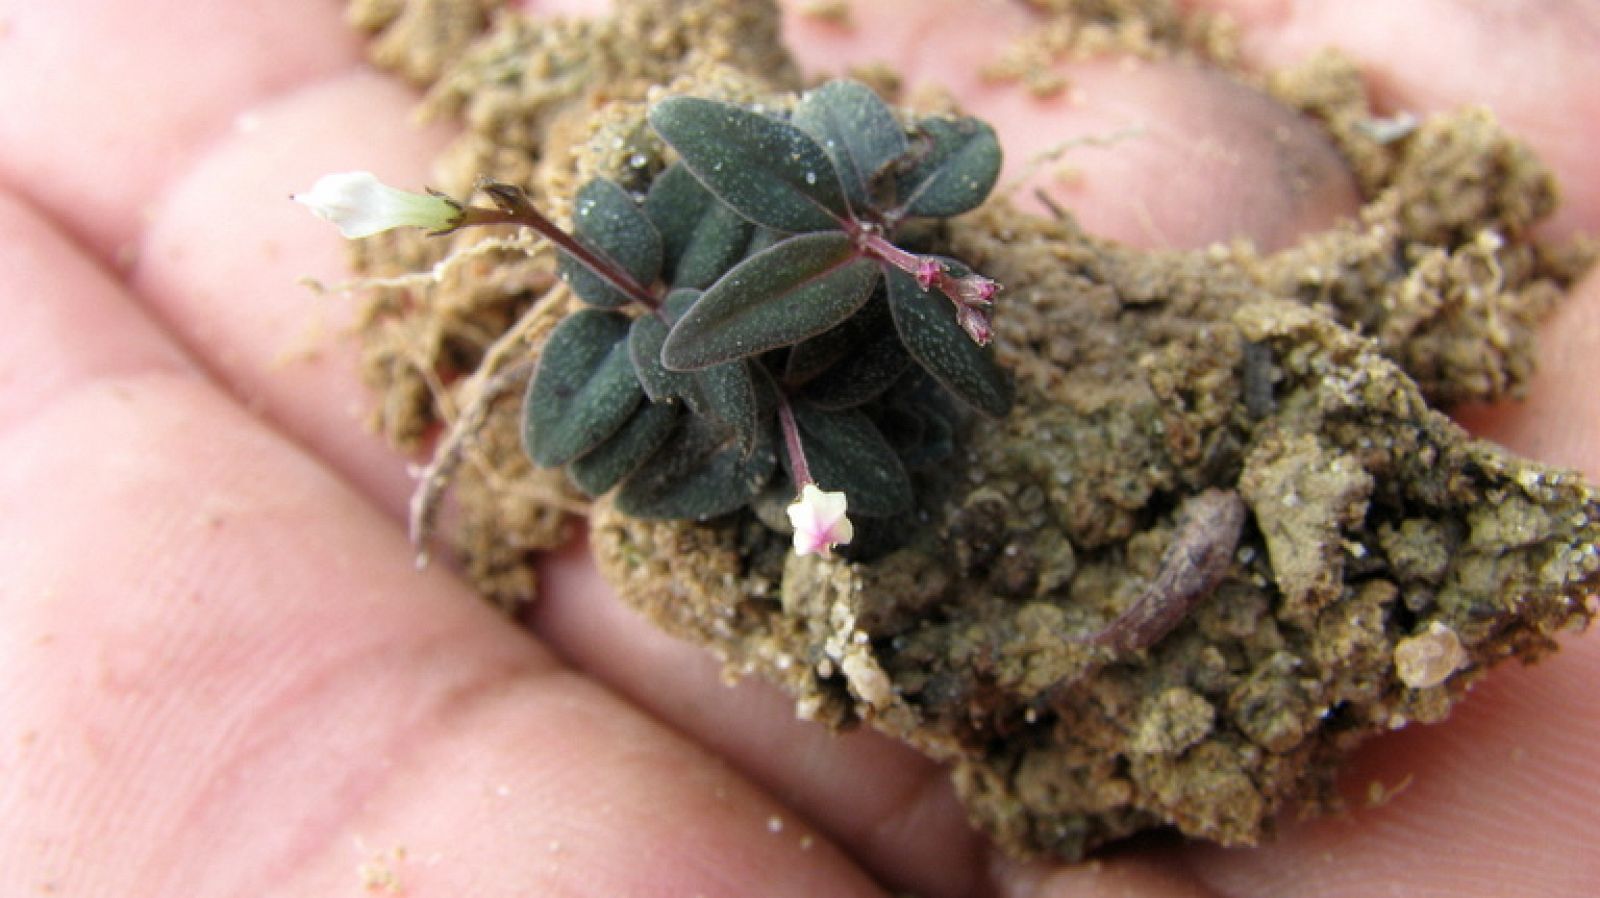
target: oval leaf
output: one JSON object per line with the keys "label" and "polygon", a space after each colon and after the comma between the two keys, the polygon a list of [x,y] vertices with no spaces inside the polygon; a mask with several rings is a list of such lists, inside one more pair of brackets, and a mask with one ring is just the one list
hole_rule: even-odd
{"label": "oval leaf", "polygon": [[667,403],[646,402],[642,404],[621,428],[598,447],[571,462],[567,468],[568,476],[577,487],[591,497],[605,493],[642,464],[668,437],[678,417],[678,407]]}
{"label": "oval leaf", "polygon": [[950,119],[928,118],[918,122],[919,139],[912,153],[916,161],[897,180],[899,196],[903,197],[902,210],[905,215],[929,217],[949,217],[977,207],[991,192],[998,177],[1002,160],[1000,145],[994,131],[984,122],[971,118]]}
{"label": "oval leaf", "polygon": [[644,212],[658,231],[663,245],[665,271],[670,274],[674,262],[682,253],[700,220],[710,206],[721,204],[680,161],[674,163],[663,170],[652,180],[643,204]]}
{"label": "oval leaf", "polygon": [[772,247],[786,239],[786,235],[781,232],[758,226],[752,235],[749,244],[745,247],[744,256],[749,257]]}
{"label": "oval leaf", "polygon": [[628,353],[629,320],[623,315],[593,310],[580,310],[557,326],[547,341],[524,403],[524,445],[531,459],[541,467],[559,466],[595,448],[625,423],[644,396]]}
{"label": "oval leaf", "polygon": [[874,294],[866,305],[840,325],[794,345],[786,357],[782,382],[791,387],[802,385],[826,371],[885,331],[893,332],[892,321],[883,290],[875,289]]}
{"label": "oval leaf", "polygon": [[662,402],[681,397],[689,382],[688,376],[680,372],[673,372],[666,369],[660,364],[660,348],[668,332],[668,326],[652,313],[635,318],[630,328],[628,340],[629,353],[638,380],[647,398],[652,402]]}
{"label": "oval leaf", "polygon": [[888,107],[869,87],[854,81],[838,80],[825,84],[803,96],[793,111],[793,125],[813,136],[833,161],[851,208],[858,211],[876,207],[875,194],[881,176],[892,164],[906,155],[910,147],[903,128]]}
{"label": "oval leaf", "polygon": [[704,289],[746,255],[755,226],[718,200],[679,162],[671,166],[655,179],[645,200],[645,212],[661,234],[664,252],[663,274],[673,287]]}
{"label": "oval leaf", "polygon": [[912,379],[917,385],[908,389],[903,379],[874,416],[874,420],[908,470],[914,470],[944,461],[954,452],[955,436],[954,413],[947,393],[926,375],[919,372]]}
{"label": "oval leaf", "polygon": [[877,265],[860,257],[847,236],[837,231],[793,237],[745,260],[713,285],[673,327],[663,347],[662,362],[671,370],[693,370],[793,344],[835,326],[859,309],[869,299],[880,276]]}
{"label": "oval leaf", "polygon": [[822,410],[838,410],[859,406],[881,395],[893,385],[914,362],[901,344],[897,334],[891,328],[880,332],[875,340],[853,352],[806,385],[802,395],[813,405]]}
{"label": "oval leaf", "polygon": [[770,479],[777,463],[769,428],[763,428],[753,452],[745,453],[729,429],[698,418],[687,416],[649,460],[624,482],[616,498],[617,509],[640,518],[705,520],[739,509],[755,496]]}
{"label": "oval leaf", "polygon": [[846,211],[843,193],[829,157],[815,141],[793,125],[729,104],[695,97],[672,97],[658,103],[649,111],[649,122],[659,135],[679,153],[684,163],[711,192],[749,221],[782,231],[794,233],[835,228]]}
{"label": "oval leaf", "polygon": [[910,511],[914,502],[909,476],[891,446],[866,415],[856,410],[829,412],[816,409],[803,401],[792,406],[810,472],[822,489],[846,493],[850,511],[867,516],[888,516]]}
{"label": "oval leaf", "polygon": [[[615,264],[647,289],[656,279],[661,271],[663,256],[662,240],[655,227],[626,191],[614,182],[599,177],[586,183],[576,194],[573,229],[574,237],[587,248]],[[608,309],[624,306],[632,300],[629,296],[567,253],[558,253],[558,271],[577,296],[589,304]]]}
{"label": "oval leaf", "polygon": [[953,302],[939,291],[923,291],[912,277],[891,268],[887,271],[889,305],[901,340],[913,359],[958,399],[993,417],[1003,417],[1010,409],[1012,397],[1010,383],[988,351],[976,344],[957,322]]}
{"label": "oval leaf", "polygon": [[734,431],[743,452],[753,451],[759,434],[759,408],[755,385],[747,362],[740,360],[717,365],[693,372],[694,392],[687,398],[693,411],[725,424]]}

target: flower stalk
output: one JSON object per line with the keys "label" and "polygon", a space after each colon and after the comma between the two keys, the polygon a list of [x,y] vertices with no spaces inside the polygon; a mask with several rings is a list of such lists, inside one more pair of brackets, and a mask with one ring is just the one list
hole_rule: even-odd
{"label": "flower stalk", "polygon": [[824,491],[815,483],[808,466],[793,412],[786,397],[780,391],[777,404],[778,417],[794,481],[799,488],[798,497],[787,507],[786,512],[794,528],[793,549],[797,555],[817,554],[823,557],[831,557],[833,548],[849,543],[853,538],[853,526],[847,515],[847,495],[841,491]]}

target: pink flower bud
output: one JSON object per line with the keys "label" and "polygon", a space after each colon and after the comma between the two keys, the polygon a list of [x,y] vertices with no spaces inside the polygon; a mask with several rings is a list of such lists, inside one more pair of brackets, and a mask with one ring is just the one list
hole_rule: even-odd
{"label": "pink flower bud", "polygon": [[980,275],[972,274],[953,280],[954,298],[964,305],[968,304],[989,305],[994,295],[998,292],[999,286],[995,281]]}
{"label": "pink flower bud", "polygon": [[978,345],[986,345],[992,340],[992,330],[988,312],[983,309],[967,305],[957,305],[957,322]]}

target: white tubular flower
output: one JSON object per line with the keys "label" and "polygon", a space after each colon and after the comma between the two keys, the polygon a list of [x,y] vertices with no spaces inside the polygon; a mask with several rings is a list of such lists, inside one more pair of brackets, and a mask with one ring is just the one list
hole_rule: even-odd
{"label": "white tubular flower", "polygon": [[369,172],[360,171],[325,175],[316,182],[309,192],[294,195],[292,199],[309,207],[314,214],[336,225],[344,237],[352,239],[369,236],[399,227],[419,227],[438,232],[450,230],[460,223],[462,211],[458,204],[440,195],[412,193],[385,185]]}
{"label": "white tubular flower", "polygon": [[853,536],[853,527],[846,514],[846,495],[842,492],[822,491],[814,482],[803,485],[800,496],[786,508],[787,514],[794,527],[794,550],[797,555],[818,554],[829,557],[832,548],[849,543]]}

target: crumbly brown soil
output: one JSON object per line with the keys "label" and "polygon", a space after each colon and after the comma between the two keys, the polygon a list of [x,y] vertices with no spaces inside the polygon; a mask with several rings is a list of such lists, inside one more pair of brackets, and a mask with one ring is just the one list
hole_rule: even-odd
{"label": "crumbly brown soil", "polygon": [[[667,630],[707,645],[734,673],[763,675],[792,691],[802,714],[835,728],[865,722],[949,763],[974,821],[1012,853],[1075,859],[1099,845],[1156,826],[1231,845],[1258,841],[1284,804],[1328,805],[1338,760],[1363,739],[1411,721],[1441,721],[1475,678],[1503,657],[1537,658],[1589,616],[1583,600],[1600,583],[1600,501],[1576,475],[1517,459],[1460,431],[1435,406],[1518,395],[1534,365],[1534,327],[1583,266],[1581,254],[1547,250],[1529,230],[1554,205],[1554,185],[1538,162],[1479,109],[1413,122],[1373,118],[1354,67],[1332,53],[1258,84],[1324,124],[1370,198],[1357,220],[1270,256],[1243,246],[1168,253],[1133,252],[1082,233],[1071,221],[1022,216],[998,202],[950,224],[950,251],[1006,285],[995,344],[1018,381],[1018,407],[1001,425],[970,429],[956,464],[920,476],[921,527],[871,563],[793,557],[784,538],[745,512],[706,524],[631,521],[601,501],[588,514],[595,557],[626,600]],[[606,22],[533,24],[484,0],[356,0],[351,17],[374,34],[374,57],[429,88],[428,112],[458,118],[466,132],[442,161],[439,187],[462,196],[479,173],[525,184],[559,216],[573,187],[597,171],[641,186],[663,158],[641,121],[646,100],[667,90],[738,99],[798,87],[767,0],[635,0]],[[367,375],[381,397],[375,421],[401,447],[414,448],[459,412],[492,373],[530,356],[571,299],[553,276],[551,251],[520,236],[473,233],[438,241],[402,236],[366,242],[358,253],[364,273],[397,279],[374,290],[364,333]],[[557,472],[531,472],[518,447],[516,403],[495,406],[457,473],[452,537],[484,594],[507,606],[533,599],[532,552],[559,542],[580,503]],[[1091,637],[1136,600],[1171,601],[1155,587],[1185,499],[1210,488],[1236,492],[1249,512],[1231,562],[1186,618],[1151,647],[1119,650]],[[1232,50],[1225,23],[1191,21],[1149,2],[1034,2],[1056,22],[1016,52],[1019,59],[1120,47],[1146,55],[1184,53],[1228,65]],[[1185,541],[1229,538],[1185,525]],[[509,338],[501,336],[532,307],[540,310]]]}

